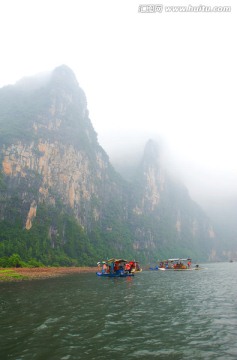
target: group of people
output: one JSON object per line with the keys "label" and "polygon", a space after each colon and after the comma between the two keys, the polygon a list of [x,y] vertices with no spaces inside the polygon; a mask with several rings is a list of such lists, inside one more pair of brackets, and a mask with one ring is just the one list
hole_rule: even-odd
{"label": "group of people", "polygon": [[190,268],[191,266],[191,261],[189,261],[188,260],[187,265],[183,264],[182,262],[178,262],[173,265],[173,268],[176,269],[183,269]]}
{"label": "group of people", "polygon": [[189,260],[186,265],[181,261],[177,261],[173,263],[173,262],[164,261],[163,263],[163,261],[159,263],[159,268],[170,269],[168,268],[172,269],[172,268],[176,269],[180,269],[191,268],[191,260]]}
{"label": "group of people", "polygon": [[[126,272],[131,273],[132,268],[130,263],[124,263],[116,261],[114,262],[103,262],[102,265],[102,273],[111,273]],[[100,266],[100,264],[97,265]]]}

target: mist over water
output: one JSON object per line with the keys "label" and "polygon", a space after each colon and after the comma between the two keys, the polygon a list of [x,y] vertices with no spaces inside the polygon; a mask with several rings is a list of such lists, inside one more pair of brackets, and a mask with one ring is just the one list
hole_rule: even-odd
{"label": "mist over water", "polygon": [[199,271],[179,272],[144,271],[133,278],[121,278],[117,279],[99,278],[94,274],[79,274],[60,278],[16,283],[0,284],[0,331],[1,355],[2,359],[19,360],[43,359],[47,360],[88,359],[181,359],[210,359],[237,359],[237,301],[236,297],[237,289],[236,277],[237,263],[217,263],[205,265],[208,269]]}

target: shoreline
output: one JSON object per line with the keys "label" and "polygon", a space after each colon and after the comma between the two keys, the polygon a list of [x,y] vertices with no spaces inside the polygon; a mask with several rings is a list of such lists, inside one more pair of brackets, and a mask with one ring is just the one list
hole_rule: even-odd
{"label": "shoreline", "polygon": [[0,282],[10,282],[14,281],[25,280],[44,279],[51,278],[73,274],[86,273],[94,273],[99,269],[96,267],[45,267],[39,268],[0,268]]}

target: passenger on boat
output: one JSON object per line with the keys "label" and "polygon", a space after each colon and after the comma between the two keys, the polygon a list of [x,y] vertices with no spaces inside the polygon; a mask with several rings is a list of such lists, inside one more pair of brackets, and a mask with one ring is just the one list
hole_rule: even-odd
{"label": "passenger on boat", "polygon": [[128,263],[126,263],[125,267],[125,271],[129,272],[130,274],[131,270],[131,265]]}
{"label": "passenger on boat", "polygon": [[120,263],[119,270],[120,274],[123,275],[125,270],[123,265],[121,264]]}
{"label": "passenger on boat", "polygon": [[114,264],[113,261],[110,265],[110,273],[114,273]]}
{"label": "passenger on boat", "polygon": [[102,273],[106,273],[107,271],[107,267],[106,263],[103,263],[102,268]]}

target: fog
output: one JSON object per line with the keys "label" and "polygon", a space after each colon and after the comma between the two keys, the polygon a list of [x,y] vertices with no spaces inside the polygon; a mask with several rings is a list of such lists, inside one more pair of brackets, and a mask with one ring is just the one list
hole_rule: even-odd
{"label": "fog", "polygon": [[235,35],[237,31],[237,15],[234,0],[224,1],[220,4],[213,0],[207,3],[211,6],[231,6],[231,12],[184,12],[180,11],[170,12],[164,11],[167,5],[190,5],[188,0],[178,4],[174,1],[164,1],[162,13],[139,13],[140,1],[110,0],[66,0],[35,1],[25,0],[10,0],[1,3],[0,22],[1,55],[0,78],[0,86],[13,83],[23,77],[50,70],[62,64],[67,64],[74,71],[80,85],[86,93],[91,121],[98,135],[99,141],[117,167],[123,155],[135,163],[142,153],[146,141],[150,138],[162,138],[168,151],[168,164],[174,173],[184,181],[194,199],[203,204],[210,198],[237,195],[237,148],[235,124],[236,120],[236,62]]}
{"label": "fog", "polygon": [[216,204],[235,198],[237,204],[237,175],[235,169],[235,165],[233,162],[233,171],[230,166],[229,170],[217,164],[201,163],[198,158],[194,159],[188,147],[186,157],[184,153],[178,152],[178,147],[168,142],[165,138],[159,137],[146,133],[140,135],[127,133],[126,135],[120,137],[120,142],[112,138],[105,142],[104,146],[109,154],[111,162],[118,171],[125,175],[128,180],[133,176],[136,167],[142,159],[144,147],[147,141],[151,138],[161,145],[161,149],[164,160],[163,164],[166,168],[169,174],[181,181],[188,189],[191,197],[206,209],[210,209]]}

